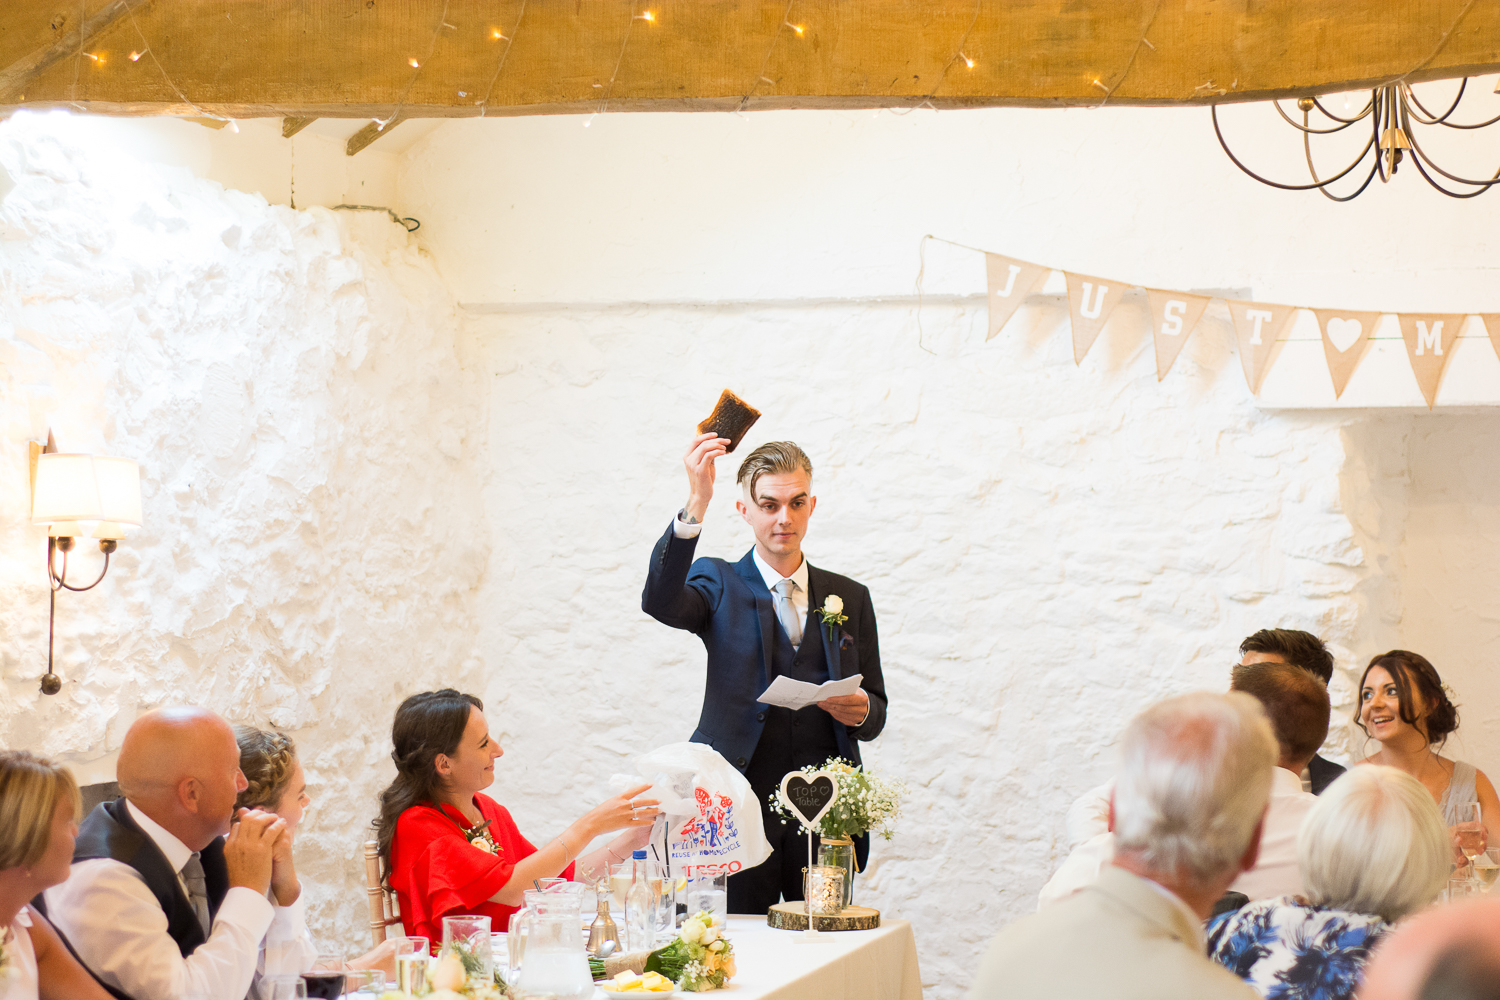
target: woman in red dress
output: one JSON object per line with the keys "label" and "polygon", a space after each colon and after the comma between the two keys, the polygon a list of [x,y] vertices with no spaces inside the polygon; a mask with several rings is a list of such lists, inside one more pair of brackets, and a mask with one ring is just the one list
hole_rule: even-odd
{"label": "woman in red dress", "polygon": [[[396,893],[406,934],[425,936],[434,948],[442,942],[442,917],[460,915],[489,915],[493,931],[503,931],[535,879],[559,876],[572,879],[576,860],[589,872],[629,857],[630,850],[644,844],[657,813],[656,800],[633,799],[651,786],[644,785],[599,804],[539,850],[521,835],[507,809],[481,792],[494,782],[494,762],[504,751],[490,738],[481,700],[450,688],[411,696],[397,710],[392,730],[397,777],[381,796],[381,814],[376,823],[379,851],[385,865],[387,887]],[[618,830],[626,831],[606,846],[579,860],[578,854],[598,835]]]}

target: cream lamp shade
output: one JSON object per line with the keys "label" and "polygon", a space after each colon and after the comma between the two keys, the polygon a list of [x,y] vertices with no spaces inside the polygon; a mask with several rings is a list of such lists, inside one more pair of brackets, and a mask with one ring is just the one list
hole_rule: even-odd
{"label": "cream lamp shade", "polygon": [[[99,486],[95,476],[94,459],[86,454],[45,453],[38,456],[33,497],[32,524],[39,525],[76,521],[97,521],[101,519],[102,506]],[[139,502],[137,498],[136,515],[139,524]]]}
{"label": "cream lamp shade", "polygon": [[137,463],[127,459],[104,457],[95,457],[92,462],[100,500],[100,520],[121,525],[140,526],[142,522],[142,509],[139,468]]}

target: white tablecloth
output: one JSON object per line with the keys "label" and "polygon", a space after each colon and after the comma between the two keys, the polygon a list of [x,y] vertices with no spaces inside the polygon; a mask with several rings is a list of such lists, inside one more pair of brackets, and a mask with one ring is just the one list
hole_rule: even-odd
{"label": "white tablecloth", "polygon": [[804,933],[770,928],[764,916],[730,916],[729,920],[729,937],[735,948],[737,974],[725,990],[703,995],[705,999],[724,996],[724,1000],[921,1000],[922,994],[915,940],[909,922],[883,919],[881,928],[868,931],[819,932],[816,944],[803,944]]}

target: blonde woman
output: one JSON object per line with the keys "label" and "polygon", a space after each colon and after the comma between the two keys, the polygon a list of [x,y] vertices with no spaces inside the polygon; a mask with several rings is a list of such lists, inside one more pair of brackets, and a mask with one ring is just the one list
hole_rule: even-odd
{"label": "blonde woman", "polygon": [[1307,896],[1281,896],[1257,901],[1213,919],[1208,926],[1208,954],[1266,997],[1296,997],[1300,1000],[1350,1000],[1371,949],[1393,922],[1435,901],[1447,879],[1450,853],[1448,835],[1435,801],[1421,782],[1393,766],[1369,765],[1351,769],[1332,783],[1307,815],[1298,837],[1298,861]]}
{"label": "blonde woman", "polygon": [[[236,799],[236,808],[252,808],[274,813],[285,821],[286,829],[273,852],[272,877],[268,897],[276,909],[272,924],[263,940],[256,982],[268,975],[298,973],[309,970],[318,953],[305,922],[301,900],[301,889],[293,857],[293,841],[311,799],[307,793],[305,776],[293,739],[283,734],[242,725],[233,727],[240,750],[240,766],[248,786]],[[351,968],[379,968],[394,976],[394,941],[390,941],[348,963]]]}
{"label": "blonde woman", "polygon": [[109,995],[75,959],[46,919],[27,903],[48,887],[64,882],[69,875],[81,805],[77,784],[67,770],[25,751],[0,751],[0,1000],[109,1000]]}

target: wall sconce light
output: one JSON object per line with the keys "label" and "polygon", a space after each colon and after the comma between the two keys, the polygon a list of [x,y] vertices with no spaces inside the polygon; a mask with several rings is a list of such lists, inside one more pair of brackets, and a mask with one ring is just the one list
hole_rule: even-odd
{"label": "wall sconce light", "polygon": [[[39,687],[44,695],[56,695],[62,682],[53,669],[53,644],[56,596],[61,588],[80,593],[96,587],[108,572],[110,557],[125,534],[124,525],[141,526],[142,515],[138,464],[126,459],[59,453],[51,431],[45,446],[31,442],[32,524],[48,526],[47,570],[50,589],[48,663]],[[67,582],[68,556],[76,540],[86,537],[97,539],[106,561],[97,579],[84,587]],[[59,570],[57,554],[62,553]]]}

